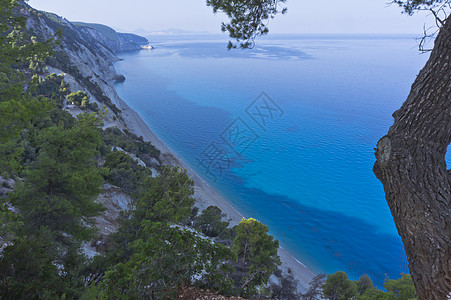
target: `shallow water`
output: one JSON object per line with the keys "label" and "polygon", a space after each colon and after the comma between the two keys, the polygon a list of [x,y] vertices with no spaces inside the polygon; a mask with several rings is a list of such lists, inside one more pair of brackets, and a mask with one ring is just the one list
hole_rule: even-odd
{"label": "shallow water", "polygon": [[274,36],[270,39],[260,40],[253,50],[227,52],[224,40],[198,38],[154,41],[155,50],[122,53],[116,67],[128,80],[115,86],[121,97],[139,113],[161,139],[176,152],[236,208],[247,217],[255,217],[269,226],[271,234],[280,240],[282,246],[315,272],[331,273],[340,270],[346,271],[354,280],[366,272],[378,286],[382,284],[386,274],[393,279],[408,271],[404,251],[385,200],[382,186],[372,172],[375,145],[393,122],[391,115],[407,97],[411,84],[428,57],[416,51],[416,41],[410,36]]}

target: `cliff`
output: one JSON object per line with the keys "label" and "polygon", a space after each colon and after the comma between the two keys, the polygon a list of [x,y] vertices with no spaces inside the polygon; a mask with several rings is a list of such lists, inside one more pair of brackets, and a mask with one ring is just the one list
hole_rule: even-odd
{"label": "cliff", "polygon": [[[136,132],[135,128],[130,128],[129,116],[131,114],[135,120],[142,121],[117,94],[113,86],[114,82],[125,78],[116,72],[113,63],[120,59],[115,55],[118,51],[141,49],[141,45],[148,43],[147,39],[133,34],[118,33],[109,27],[97,24],[75,24],[54,14],[35,10],[24,3],[19,13],[27,18],[26,27],[29,35],[34,37],[39,41],[44,41],[56,37],[59,42],[55,47],[55,52],[46,62],[40,75],[43,78],[53,73],[64,76],[64,81],[69,84],[70,92],[84,91],[88,94],[91,103],[96,103],[98,107],[107,107],[103,117],[104,129],[112,127],[118,128],[123,132]],[[131,197],[118,187],[106,183],[102,188],[103,192],[98,197],[97,202],[102,203],[106,210],[102,215],[96,217],[95,222],[99,230],[99,237],[91,243],[85,244],[84,251],[89,256],[95,255],[98,247],[102,245],[102,239],[107,235],[117,230],[118,224],[116,220],[120,212],[130,207]],[[141,165],[150,168],[153,174],[157,174],[160,163],[157,158],[153,158],[146,164],[132,153],[125,152]],[[85,111],[75,105],[64,104],[63,109],[75,116]]]}
{"label": "cliff", "polygon": [[88,23],[76,22],[71,23],[84,35],[88,37],[93,37],[96,41],[100,42],[115,53],[122,51],[136,50],[141,49],[141,46],[149,45],[149,41],[145,38],[134,34],[128,33],[120,33],[109,27],[101,24]]}
{"label": "cliff", "polygon": [[[27,31],[30,36],[35,36],[38,41],[43,41],[56,37],[59,42],[54,49],[55,53],[46,62],[44,73],[64,74],[65,81],[69,83],[72,92],[82,90],[88,94],[92,103],[96,103],[100,107],[106,106],[108,111],[105,117],[105,123],[107,127],[116,126],[120,128],[125,128],[125,124],[122,120],[121,111],[127,108],[126,104],[120,99],[112,85],[116,81],[125,80],[124,76],[117,73],[112,63],[120,59],[116,56],[116,51],[123,50],[140,49],[139,43],[144,43],[147,39],[131,34],[119,34],[109,27],[101,25],[90,26],[86,25],[75,25],[67,20],[54,14],[35,10],[24,3],[19,12],[27,18]],[[118,40],[112,41],[113,35]],[[77,114],[73,110],[71,114]]]}

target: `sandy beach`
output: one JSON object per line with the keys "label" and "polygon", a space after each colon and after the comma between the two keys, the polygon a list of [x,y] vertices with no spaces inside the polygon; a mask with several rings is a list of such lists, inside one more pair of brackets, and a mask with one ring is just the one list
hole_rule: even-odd
{"label": "sandy beach", "polygon": [[[122,115],[129,129],[138,136],[142,136],[146,141],[150,141],[157,149],[161,151],[161,157],[164,163],[167,164],[180,167],[187,170],[188,175],[191,177],[195,184],[195,198],[197,201],[196,206],[202,209],[212,205],[219,207],[225,214],[231,225],[236,225],[242,220],[243,216],[235,209],[222,197],[214,190],[195,172],[155,135],[145,122],[141,118],[138,113],[128,106],[125,102],[121,100]],[[309,283],[315,274],[304,265],[292,256],[282,248],[279,248],[279,254],[282,264],[281,268],[285,271],[290,268],[295,279],[299,281],[299,288],[303,290],[307,289]]]}

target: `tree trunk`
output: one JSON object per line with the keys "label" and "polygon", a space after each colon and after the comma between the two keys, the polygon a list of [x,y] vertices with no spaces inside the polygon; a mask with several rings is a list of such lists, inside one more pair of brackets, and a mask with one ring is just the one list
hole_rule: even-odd
{"label": "tree trunk", "polygon": [[413,278],[419,299],[451,299],[451,172],[447,169],[445,158],[447,147],[451,141],[451,19],[449,16],[437,38],[430,58],[414,82],[409,96],[400,109],[393,114],[394,122],[389,131],[377,144],[376,156],[377,160],[374,166],[374,173],[384,186],[387,201],[392,213],[396,225],[405,247],[411,274]]}

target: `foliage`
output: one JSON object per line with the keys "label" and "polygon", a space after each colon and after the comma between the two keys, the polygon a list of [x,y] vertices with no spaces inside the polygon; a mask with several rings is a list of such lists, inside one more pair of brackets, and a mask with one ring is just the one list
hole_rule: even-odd
{"label": "foliage", "polygon": [[0,299],[34,299],[38,295],[45,299],[57,299],[64,294],[65,285],[58,274],[57,266],[53,262],[56,256],[56,250],[53,246],[53,243],[49,243],[49,238],[42,236],[33,236],[29,237],[25,237],[15,240],[14,244],[5,248],[0,259]]}
{"label": "foliage", "polygon": [[92,291],[96,296],[103,295],[108,298],[128,299],[139,298],[159,299],[174,296],[177,292],[179,287],[184,284],[196,284],[223,291],[230,291],[232,282],[228,275],[229,267],[225,262],[234,258],[231,250],[219,244],[214,243],[208,239],[200,237],[198,233],[192,230],[187,230],[170,224],[182,222],[190,215],[194,201],[193,196],[193,183],[185,172],[177,168],[164,167],[156,178],[148,177],[143,180],[141,192],[137,195],[133,203],[134,208],[122,217],[122,224],[118,232],[111,237],[112,246],[108,253],[111,268],[106,272],[101,285],[93,288]]}
{"label": "foliage", "polygon": [[219,208],[215,206],[210,206],[205,209],[202,212],[196,219],[194,222],[193,227],[199,230],[206,235],[210,237],[216,237],[225,231],[229,225],[229,222],[221,220],[225,216]]}
{"label": "foliage", "polygon": [[179,223],[189,217],[194,200],[192,197],[194,193],[193,182],[186,173],[186,170],[182,170],[178,168],[164,167],[161,170],[160,175],[155,178],[147,178],[143,184],[143,188],[138,196],[135,204],[136,208],[136,216],[140,219],[150,220],[154,222],[162,222]]}
{"label": "foliage", "polygon": [[323,296],[328,299],[333,300],[343,300],[352,299],[353,297],[357,297],[358,293],[356,284],[348,278],[347,274],[340,271],[328,276],[326,282],[323,287]]}
{"label": "foliage", "polygon": [[384,288],[387,290],[386,294],[389,299],[399,299],[403,300],[416,299],[416,291],[412,279],[411,275],[405,274],[404,273],[402,277],[396,280],[389,280],[388,278],[384,284]]}
{"label": "foliage", "polygon": [[[328,276],[326,282],[323,286],[323,296],[327,299],[350,299],[352,298],[362,300],[376,299],[383,300],[413,300],[417,299],[414,285],[411,276],[405,274],[400,278],[396,280],[389,280],[387,277],[384,284],[385,292],[376,288],[368,275],[360,276],[359,280],[352,282],[344,272],[337,272]],[[318,299],[316,298],[308,298],[304,297],[303,299]]]}
{"label": "foliage", "polygon": [[8,241],[13,239],[15,234],[21,227],[23,223],[20,219],[20,217],[11,210],[11,207],[6,198],[0,197],[0,237],[4,240]]}
{"label": "foliage", "polygon": [[131,245],[133,241],[142,237],[143,231],[142,223],[148,221],[170,223],[172,224],[183,221],[188,216],[191,211],[191,207],[194,202],[193,196],[193,183],[185,173],[176,168],[163,167],[161,174],[155,178],[148,177],[141,183],[140,193],[133,196],[133,209],[123,214],[118,232],[110,236],[110,243],[112,246],[108,251],[109,260],[114,263],[127,261],[133,253]]}
{"label": "foliage", "polygon": [[106,155],[104,167],[102,171],[106,180],[111,183],[123,189],[123,190],[131,195],[138,193],[143,183],[147,177],[151,176],[151,171],[145,167],[141,166],[129,155],[122,151],[114,151]]}
{"label": "foliage", "polygon": [[34,74],[31,81],[32,83],[28,89],[32,94],[39,95],[43,95],[48,98],[52,98],[57,104],[58,108],[62,108],[63,101],[69,93],[70,89],[69,84],[64,81],[64,75],[57,75],[54,73],[47,75],[44,80],[42,77]]}
{"label": "foliage", "polygon": [[142,223],[143,229],[141,237],[132,243],[133,253],[129,260],[124,263],[119,263],[106,273],[103,285],[108,298],[125,299],[150,299],[173,298],[182,285],[198,283],[210,286],[214,285],[220,289],[228,289],[231,283],[226,274],[228,267],[224,262],[232,257],[231,251],[221,245],[213,243],[207,239],[203,239],[191,231],[159,223],[146,221]]}
{"label": "foliage", "polygon": [[93,203],[103,181],[95,164],[94,157],[101,143],[99,130],[102,122],[94,115],[85,114],[79,116],[75,126],[69,129],[62,128],[58,126],[46,128],[39,133],[38,138],[42,143],[36,160],[31,165],[25,173],[25,182],[17,190],[12,202],[20,210],[25,222],[26,230],[32,231],[41,227],[47,227],[56,232],[60,232],[62,238],[62,232],[71,234],[79,238],[84,239],[88,237],[90,230],[83,223],[88,222],[88,218],[97,215],[101,209],[101,205]]}
{"label": "foliage", "polygon": [[23,146],[17,139],[21,130],[27,127],[34,118],[38,118],[48,110],[50,106],[46,99],[37,99],[31,96],[25,89],[28,84],[25,72],[28,65],[33,62],[41,61],[49,54],[52,41],[47,41],[44,43],[37,43],[22,32],[26,20],[13,14],[13,10],[17,5],[17,1],[2,0],[0,3],[0,133],[0,172],[17,172],[20,168],[18,161],[23,151]]}
{"label": "foliage", "polygon": [[297,291],[297,282],[294,278],[290,268],[288,270],[288,274],[285,276],[282,275],[282,271],[279,269],[274,273],[280,284],[271,283],[270,287],[271,293],[271,298],[277,300],[281,299],[286,300],[296,300],[300,298],[300,296]]}
{"label": "foliage", "polygon": [[82,293],[85,289],[85,283],[84,276],[86,269],[86,260],[84,256],[78,252],[79,247],[71,247],[63,249],[56,243],[52,232],[46,229],[42,230],[36,230],[33,234],[16,238],[13,243],[4,249],[0,258],[0,299],[79,299]]}
{"label": "foliage", "polygon": [[213,12],[216,13],[220,11],[224,12],[230,19],[230,23],[222,23],[221,28],[223,32],[228,31],[231,38],[235,39],[236,43],[229,42],[228,49],[240,47],[241,48],[252,48],[254,45],[254,38],[268,34],[269,30],[266,23],[270,19],[274,18],[275,15],[279,13],[285,14],[287,9],[283,7],[280,11],[279,4],[284,2],[285,4],[286,0],[258,0],[254,1],[240,0],[207,0],[207,6],[213,7]]}
{"label": "foliage", "polygon": [[360,295],[362,295],[369,289],[373,288],[374,286],[373,282],[372,281],[368,275],[364,274],[365,275],[360,276],[358,281],[354,283],[356,283],[357,290]]}
{"label": "foliage", "polygon": [[153,146],[150,142],[145,142],[142,137],[138,137],[134,134],[126,130],[123,132],[119,129],[115,127],[111,127],[104,130],[102,136],[103,141],[107,147],[103,152],[104,156],[111,149],[115,147],[119,147],[126,151],[135,155],[139,158],[149,167],[153,167],[158,169],[159,162],[158,159],[160,155],[160,151]]}
{"label": "foliage", "polygon": [[268,227],[260,222],[252,218],[248,219],[243,219],[236,228],[237,235],[233,243],[232,248],[237,256],[239,262],[245,266],[248,274],[243,278],[239,278],[241,294],[248,296],[256,294],[256,288],[261,285],[266,284],[271,276],[280,264],[280,259],[277,253],[279,245],[278,241],[273,239],[273,236],[268,235]]}
{"label": "foliage", "polygon": [[66,98],[68,102],[76,105],[82,108],[87,108],[87,107],[89,103],[89,96],[86,92],[78,91],[77,92],[73,92],[69,94]]}
{"label": "foliage", "polygon": [[440,8],[448,6],[448,8],[450,8],[451,2],[448,0],[394,0],[393,3],[397,4],[403,8],[405,12],[411,15],[416,11],[419,10],[436,10]]}
{"label": "foliage", "polygon": [[318,273],[320,274],[315,275],[309,284],[309,287],[307,291],[301,295],[301,299],[306,300],[317,300],[322,299],[322,289],[326,279],[326,274]]}

